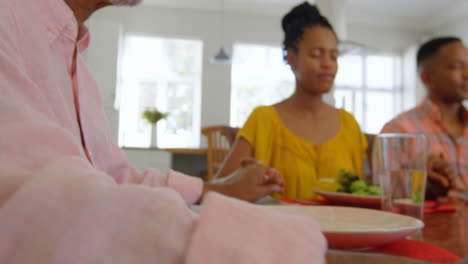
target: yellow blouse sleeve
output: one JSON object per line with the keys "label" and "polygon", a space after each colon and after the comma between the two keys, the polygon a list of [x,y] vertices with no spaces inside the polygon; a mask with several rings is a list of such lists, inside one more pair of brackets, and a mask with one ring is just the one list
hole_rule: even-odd
{"label": "yellow blouse sleeve", "polygon": [[254,154],[255,158],[264,162],[266,166],[272,166],[271,162],[275,155],[279,155],[278,150],[275,149],[276,143],[278,139],[278,125],[277,120],[275,117],[275,109],[271,106],[260,106],[253,111],[244,125],[240,130],[237,137],[242,137],[247,140],[254,150]]}
{"label": "yellow blouse sleeve", "polygon": [[268,134],[266,133],[272,126],[272,121],[270,107],[266,106],[261,106],[256,108],[255,108],[244,125],[240,130],[237,137],[242,137],[246,139],[250,143],[254,149],[263,148],[265,144],[272,143],[268,141]]}
{"label": "yellow blouse sleeve", "polygon": [[259,108],[256,108],[250,115],[245,123],[238,133],[237,137],[242,137],[248,141],[251,145],[255,145],[253,143],[255,142],[258,120],[261,120],[261,111],[259,111]]}

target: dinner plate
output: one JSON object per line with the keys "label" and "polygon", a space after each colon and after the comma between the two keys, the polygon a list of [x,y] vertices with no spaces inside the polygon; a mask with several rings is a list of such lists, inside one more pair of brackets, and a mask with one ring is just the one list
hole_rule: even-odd
{"label": "dinner plate", "polygon": [[300,215],[313,217],[320,225],[322,231],[327,239],[330,248],[351,249],[355,249],[370,248],[385,245],[412,234],[424,227],[424,223],[416,218],[373,209],[335,206],[307,206],[285,205],[272,205],[267,207],[276,211],[290,215]]}
{"label": "dinner plate", "polygon": [[322,196],[327,200],[335,204],[357,206],[375,208],[380,208],[381,204],[381,197],[379,196],[363,195],[359,195],[347,193],[339,192],[332,192],[322,191],[315,189],[313,191]]}

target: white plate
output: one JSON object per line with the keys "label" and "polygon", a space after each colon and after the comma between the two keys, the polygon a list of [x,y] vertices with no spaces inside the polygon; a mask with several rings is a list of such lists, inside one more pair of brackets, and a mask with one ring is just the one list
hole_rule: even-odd
{"label": "white plate", "polygon": [[376,247],[390,243],[412,234],[424,227],[424,223],[416,218],[373,209],[333,206],[305,206],[283,205],[273,205],[267,207],[279,212],[291,215],[297,215],[310,216],[317,220],[320,225],[322,231],[327,239],[330,248],[340,248],[355,249]]}
{"label": "white plate", "polygon": [[381,197],[379,196],[361,195],[357,195],[348,193],[338,192],[333,192],[321,191],[314,188],[314,192],[321,195],[327,200],[335,204],[345,205],[360,206],[365,207],[380,208],[381,204]]}

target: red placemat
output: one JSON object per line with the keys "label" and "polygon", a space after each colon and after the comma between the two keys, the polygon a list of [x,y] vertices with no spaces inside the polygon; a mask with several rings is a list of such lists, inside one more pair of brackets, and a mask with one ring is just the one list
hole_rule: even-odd
{"label": "red placemat", "polygon": [[460,257],[444,249],[431,244],[415,240],[405,239],[401,239],[391,244],[370,250],[369,252],[382,253],[410,258],[439,263],[450,263],[458,261]]}
{"label": "red placemat", "polygon": [[456,211],[456,206],[452,204],[438,204],[437,202],[433,201],[425,201],[425,206],[424,213],[427,214],[441,212],[452,212]]}

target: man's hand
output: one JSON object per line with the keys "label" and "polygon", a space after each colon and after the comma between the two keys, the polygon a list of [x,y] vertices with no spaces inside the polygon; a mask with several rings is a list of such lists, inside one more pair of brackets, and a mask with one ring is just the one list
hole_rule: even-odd
{"label": "man's hand", "polygon": [[431,154],[428,159],[427,167],[428,183],[428,193],[432,195],[429,196],[445,196],[449,190],[454,189],[456,190],[463,189],[463,184],[457,176],[453,167],[449,162],[445,160],[442,154],[437,155]]}
{"label": "man's hand", "polygon": [[229,196],[248,201],[253,202],[267,195],[274,193],[283,193],[284,180],[280,176],[279,172],[274,169],[264,167],[262,162],[249,158],[241,161],[241,168],[237,170],[227,177],[215,180],[210,183],[205,183],[203,194],[211,190]]}

